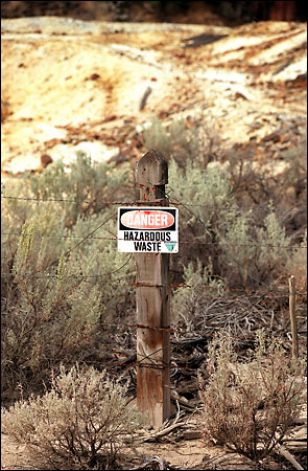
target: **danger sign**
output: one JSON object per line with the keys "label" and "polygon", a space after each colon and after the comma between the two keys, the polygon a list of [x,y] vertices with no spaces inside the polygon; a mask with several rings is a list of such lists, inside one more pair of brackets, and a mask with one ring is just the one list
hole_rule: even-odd
{"label": "danger sign", "polygon": [[178,253],[178,209],[167,207],[129,207],[131,208],[123,207],[118,209],[118,251],[123,252],[141,252],[164,253]]}

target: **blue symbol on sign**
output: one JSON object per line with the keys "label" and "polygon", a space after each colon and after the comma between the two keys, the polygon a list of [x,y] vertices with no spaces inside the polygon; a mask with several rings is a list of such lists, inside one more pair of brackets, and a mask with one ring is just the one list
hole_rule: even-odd
{"label": "blue symbol on sign", "polygon": [[174,248],[176,244],[175,242],[165,242],[166,248],[167,246],[168,251],[171,251],[169,252],[173,251]]}

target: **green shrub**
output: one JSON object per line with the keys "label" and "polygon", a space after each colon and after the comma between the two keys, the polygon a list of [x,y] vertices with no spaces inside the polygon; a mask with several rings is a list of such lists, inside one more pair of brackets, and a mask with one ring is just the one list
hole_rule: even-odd
{"label": "green shrub", "polygon": [[195,268],[193,262],[190,262],[187,267],[184,267],[184,286],[177,289],[174,293],[172,299],[172,310],[173,320],[184,325],[186,330],[194,332],[195,328],[194,322],[197,316],[201,315],[213,298],[221,296],[224,288],[223,281],[219,279],[212,278],[211,273],[211,268],[209,267],[202,268],[201,262],[199,260]]}
{"label": "green shrub", "polygon": [[[92,162],[90,158],[82,152],[78,152],[76,161],[72,163],[70,167],[66,168],[62,161],[52,163],[45,169],[44,173],[19,180],[6,181],[1,190],[3,196],[13,196],[17,199],[4,198],[4,210],[10,219],[8,226],[14,225],[14,230],[20,228],[29,217],[38,210],[44,204],[34,200],[44,200],[47,207],[49,200],[57,200],[56,204],[49,206],[54,211],[60,212],[61,216],[66,227],[72,227],[80,215],[88,216],[101,212],[111,207],[106,202],[112,202],[116,199],[120,201],[133,199],[133,193],[128,183],[129,167],[125,164],[119,169],[105,162],[99,163]],[[30,200],[23,202],[23,198]]]}
{"label": "green shrub", "polygon": [[93,163],[89,157],[82,152],[78,152],[76,161],[67,170],[62,162],[57,162],[48,166],[42,175],[36,176],[31,179],[31,191],[34,196],[40,199],[65,199],[79,202],[79,204],[71,203],[65,203],[66,218],[65,219],[67,225],[70,226],[76,222],[79,214],[93,214],[101,211],[107,206],[104,202],[113,201],[115,193],[119,201],[126,198],[130,192],[127,182],[128,178],[128,166],[124,166],[120,169],[115,169],[112,165],[105,162],[99,163]]}
{"label": "green shrub", "polygon": [[[223,225],[225,221],[230,219],[229,213],[234,207],[234,200],[231,194],[231,190],[228,175],[220,164],[208,166],[204,169],[198,163],[188,162],[182,171],[173,160],[169,166],[169,183],[168,187],[171,199],[183,203],[185,210],[192,215],[192,223],[197,220],[201,220],[205,228],[212,229],[214,225]],[[187,202],[187,208],[184,206]]]}
{"label": "green shrub", "polygon": [[227,226],[236,209],[228,179],[228,176],[222,167],[218,165],[208,166],[204,169],[197,163],[188,162],[182,170],[175,161],[171,161],[169,167],[169,195],[171,202],[178,203],[180,212],[179,221],[181,248],[181,260],[175,261],[175,268],[181,271],[181,263],[187,266],[191,259],[200,259],[203,265],[212,264],[214,275],[220,275],[218,263],[220,249],[217,242],[219,228]]}
{"label": "green shrub", "polygon": [[[70,364],[76,359],[82,360],[103,350],[104,342],[98,342],[100,335],[103,339],[116,322],[117,316],[126,311],[131,289],[132,263],[127,255],[116,252],[115,241],[90,238],[77,246],[92,229],[106,220],[105,216],[100,215],[78,220],[72,231],[63,228],[63,224],[50,214],[50,209],[44,207],[23,226],[22,234],[15,242],[15,249],[7,253],[11,260],[2,261],[6,268],[11,265],[11,270],[2,274],[2,297],[3,303],[2,326],[2,387],[9,397],[18,383],[37,385],[48,375],[51,367],[58,365],[60,361]],[[110,239],[111,222],[98,233],[100,237]]]}
{"label": "green shrub", "polygon": [[204,425],[205,437],[257,462],[261,461],[273,451],[293,425],[294,421],[300,412],[300,405],[305,403],[304,366],[300,361],[290,361],[287,357],[282,344],[269,341],[269,346],[265,346],[264,337],[259,333],[255,349],[252,353],[249,363],[239,363],[231,337],[225,334],[216,337],[212,343],[209,352],[209,361],[208,366],[211,373],[209,383],[203,394],[204,406]]}
{"label": "green shrub", "polygon": [[[5,398],[15,399],[17,393],[16,386],[20,382],[27,393],[32,387],[38,387],[49,374],[51,367],[57,368],[61,361],[69,365],[76,360],[82,361],[88,358],[100,358],[104,350],[104,344],[120,317],[128,313],[131,305],[131,281],[134,274],[130,255],[117,252],[115,239],[117,210],[115,206],[100,208],[99,213],[79,210],[74,214],[74,225],[67,224],[72,215],[67,203],[43,202],[3,199],[1,233],[2,239],[1,278],[2,298],[2,391]],[[59,198],[56,189],[62,192],[60,197],[72,198],[74,184],[67,183],[62,173],[57,177],[50,171],[37,185],[37,193],[32,194],[30,182],[25,179],[22,197]],[[70,177],[76,172],[81,183],[81,169],[90,164],[81,157]],[[5,194],[11,194],[20,184],[8,183]],[[111,189],[119,177],[111,177],[106,191],[112,193]],[[86,189],[82,194],[85,198],[90,196]],[[45,185],[52,187],[42,194]],[[53,186],[47,180],[53,175]],[[99,180],[93,172],[93,181]]]}
{"label": "green shrub", "polygon": [[229,171],[220,164],[209,165],[203,170],[199,164],[187,163],[186,168],[181,170],[173,160],[170,165],[170,183],[169,188],[171,201],[180,202],[180,240],[182,241],[181,260],[186,266],[193,256],[198,259],[206,266],[212,265],[212,275],[220,277],[225,280],[226,284],[243,287],[256,286],[274,280],[287,264],[291,254],[287,246],[291,243],[270,204],[267,208],[267,214],[259,228],[256,222],[254,212],[241,209],[236,202],[233,194]]}
{"label": "green shrub", "polygon": [[284,180],[280,186],[281,192],[281,196],[286,204],[285,197],[287,196],[293,203],[291,196],[293,195],[295,203],[306,205],[307,195],[307,131],[306,134],[300,138],[298,145],[282,152],[281,156],[283,160],[287,165],[287,170],[284,175]]}
{"label": "green shrub", "polygon": [[291,255],[288,247],[291,239],[286,236],[284,228],[282,228],[274,212],[270,211],[264,220],[264,227],[258,228],[254,226],[252,216],[248,214],[239,215],[230,222],[228,228],[223,231],[219,231],[218,239],[223,249],[220,263],[224,270],[224,274],[228,280],[232,280],[232,284],[240,283],[241,286],[247,287],[253,285],[257,285],[274,280],[276,276],[282,273]]}
{"label": "green shrub", "polygon": [[[2,414],[2,421],[3,431],[12,439],[18,443],[24,445],[30,464],[37,469],[56,469],[61,470],[84,469],[120,469],[119,462],[119,453],[126,447],[131,446],[138,426],[138,420],[137,415],[132,407],[127,407],[126,389],[117,382],[110,381],[105,371],[99,372],[92,368],[84,369],[74,365],[67,373],[62,366],[59,375],[51,377],[51,390],[40,397],[31,397],[27,400],[19,401]],[[130,445],[125,444],[129,435],[131,440]]]}
{"label": "green shrub", "polygon": [[167,156],[169,156],[171,151],[171,144],[169,136],[166,130],[161,121],[157,118],[153,118],[153,119],[149,127],[143,131],[143,135],[145,144],[145,147],[149,150],[154,149],[162,153]]}
{"label": "green shrub", "polygon": [[168,125],[164,125],[159,119],[155,117],[148,128],[143,132],[145,146],[148,150],[153,149],[157,150],[163,153],[166,158],[175,160],[182,168],[188,161],[197,162],[205,168],[210,161],[217,158],[220,154],[220,143],[215,124],[207,118],[203,116],[195,119],[193,124],[189,120],[181,119],[177,119],[173,121]]}

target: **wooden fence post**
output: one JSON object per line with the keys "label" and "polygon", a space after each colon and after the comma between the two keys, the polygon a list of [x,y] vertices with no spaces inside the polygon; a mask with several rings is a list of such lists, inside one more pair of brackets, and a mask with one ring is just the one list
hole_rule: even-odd
{"label": "wooden fence post", "polygon": [[[139,410],[153,427],[159,427],[170,415],[170,317],[168,276],[169,262],[169,254],[153,253],[137,254],[135,255],[137,267],[137,405]],[[140,202],[144,202],[144,206],[169,206],[165,193],[165,185],[168,181],[168,169],[167,162],[159,152],[151,151],[143,156],[137,164],[136,179],[140,187]]]}
{"label": "wooden fence post", "polygon": [[289,279],[289,310],[291,326],[292,342],[292,357],[294,358],[298,358],[298,341],[297,322],[295,306],[295,278],[293,274]]}

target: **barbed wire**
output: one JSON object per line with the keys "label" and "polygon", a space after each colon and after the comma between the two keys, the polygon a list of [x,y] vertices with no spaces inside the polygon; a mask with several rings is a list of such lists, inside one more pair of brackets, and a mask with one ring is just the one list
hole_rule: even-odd
{"label": "barbed wire", "polygon": [[[119,201],[101,200],[97,200],[94,198],[91,200],[77,200],[62,198],[46,198],[25,197],[21,197],[9,195],[1,195],[1,199],[5,199],[23,201],[42,203],[54,202],[74,204],[88,204],[99,203],[109,205],[117,205],[124,204],[122,205],[142,204],[146,205],[146,201],[137,200],[131,201]],[[190,203],[186,203],[170,200],[169,199],[169,203],[178,206],[205,207],[207,203],[200,204]]]}
{"label": "barbed wire", "polygon": [[[101,273],[84,275],[80,273],[73,273],[65,275],[54,273],[55,274],[46,273],[42,274],[38,272],[30,273],[32,272],[16,273],[13,272],[9,273],[1,273],[1,278],[8,278],[18,276],[29,278],[44,279],[56,279],[63,280],[73,278],[79,279],[80,280],[104,278],[109,275],[119,272],[128,264],[132,257],[130,254],[123,264],[113,270]],[[224,295],[229,293],[237,295],[241,293],[246,296],[257,297],[263,297],[268,296],[272,299],[285,299],[291,294],[287,291],[276,289],[268,289],[266,290],[262,289],[236,288],[225,287],[219,288],[209,286],[204,283],[204,287],[207,291],[212,292],[218,296]],[[181,283],[170,283],[168,285],[171,289],[184,288],[194,289],[194,287],[188,284],[179,282]],[[307,291],[296,290],[295,295],[305,296],[307,295]],[[142,288],[142,284],[135,282],[130,284],[131,287]]]}
{"label": "barbed wire", "polygon": [[84,199],[78,200],[63,198],[48,198],[26,197],[22,197],[10,195],[1,195],[1,199],[15,200],[32,202],[43,203],[54,202],[74,204],[87,204],[100,203],[104,205],[116,205],[143,205],[145,206],[150,205],[154,205],[164,200],[168,200],[169,203],[175,206],[194,207],[206,207],[206,202],[202,203],[195,203],[183,202],[171,199],[167,196],[164,198],[159,199],[155,201],[134,200],[130,201],[103,200],[97,200],[94,196],[94,198],[90,200]]}
{"label": "barbed wire", "polygon": [[[78,238],[70,235],[64,236],[42,235],[41,239],[45,238],[59,240],[80,240],[77,244],[70,248],[63,254],[65,258],[73,251],[88,240],[94,240],[115,241],[126,240],[115,237],[98,237],[93,235],[113,218],[110,216],[93,230],[89,232],[84,238]],[[258,247],[281,248],[293,249],[296,248],[307,248],[307,246],[301,245],[286,245],[264,244],[245,244],[225,242],[208,242],[195,240],[191,241],[179,241],[181,245],[225,246],[238,247]],[[81,279],[93,279],[105,277],[119,271],[125,267],[131,258],[131,254],[123,265],[111,271],[92,275],[72,274],[68,275],[50,274],[42,274],[42,271],[23,273],[22,276],[37,278],[57,278],[59,279],[75,277]],[[45,199],[18,197],[6,195],[1,195],[1,198],[35,202],[61,202],[81,204],[84,203],[93,203],[94,201],[81,200],[53,199]],[[264,293],[259,290],[253,291],[247,291],[247,289],[234,289],[237,293],[242,292],[253,295],[258,296],[273,294],[280,294],[276,297],[286,298],[289,294],[288,292],[283,293],[281,290],[266,290]],[[147,202],[137,200],[132,202],[114,201],[107,201],[101,202],[102,204],[115,205],[126,204],[130,205],[138,203],[145,205]],[[176,286],[191,288],[189,285],[181,283]],[[174,202],[170,204],[186,205],[188,203]],[[57,258],[48,268],[49,269],[59,261]],[[12,276],[12,274],[1,274],[2,278]],[[302,295],[306,295],[306,292],[297,291],[296,294]],[[3,232],[2,235],[11,235],[13,232]],[[14,235],[20,236],[20,233],[14,233]],[[232,291],[229,287],[226,291]]]}
{"label": "barbed wire", "polygon": [[1,195],[1,199],[24,201],[40,203],[47,203],[51,202],[62,203],[62,202],[72,204],[88,204],[99,203],[105,205],[127,205],[138,204],[143,203],[141,204],[146,204],[146,202],[138,200],[132,201],[112,201],[96,200],[95,198],[91,200],[74,200],[63,198],[50,198],[46,199],[42,198],[26,197],[20,197],[8,195]]}
{"label": "barbed wire", "polygon": [[[61,198],[57,199],[57,198],[46,199],[38,198],[20,197],[8,195],[1,195],[1,199],[19,200],[24,201],[41,203],[52,202],[61,202],[77,204],[89,204],[98,203],[105,205],[112,205],[116,206],[121,205],[141,205],[145,206],[149,203],[151,205],[159,203],[160,200],[149,202],[139,200],[129,201],[96,201],[95,199],[91,200],[73,200]],[[243,247],[259,247],[280,248],[293,249],[300,248],[307,249],[307,245],[295,244],[290,245],[262,244],[244,244],[225,242],[208,242],[195,240],[193,241],[180,241],[181,244],[190,245],[218,246]],[[206,203],[202,204],[185,203],[171,200],[168,202],[174,205],[191,206],[199,206],[204,207]],[[96,237],[95,240],[124,240],[124,239]],[[68,236],[63,236],[58,239],[67,238],[73,240],[75,238]],[[58,238],[54,236],[44,236],[51,238]],[[259,224],[252,224],[258,227],[260,227]],[[200,221],[206,226],[206,225],[201,219]]]}
{"label": "barbed wire", "polygon": [[118,272],[124,268],[129,262],[131,258],[130,254],[122,265],[110,271],[105,272],[91,275],[73,274],[64,275],[60,274],[37,274],[41,272],[37,272],[31,273],[32,272],[18,273],[1,273],[1,277],[6,277],[17,276],[44,279],[50,279],[54,278],[59,279],[78,278],[83,279],[94,278],[101,278]]}
{"label": "barbed wire", "polygon": [[[191,245],[219,246],[242,247],[257,247],[282,248],[293,249],[300,248],[305,249],[308,247],[305,245],[285,245],[263,244],[245,244],[225,242],[208,242],[193,240],[195,241],[189,241],[179,241],[179,245]],[[68,235],[69,236],[55,236],[45,235],[40,237],[43,239],[45,238],[49,239],[62,240],[84,240],[91,239],[95,240],[116,241],[124,241],[127,240],[123,238],[111,237],[94,237],[90,235],[84,238],[80,238]],[[20,236],[21,232],[8,232],[2,232],[2,235],[13,235]],[[96,232],[100,227],[99,227],[94,231]],[[111,220],[111,217],[108,219]]]}
{"label": "barbed wire", "polygon": [[[205,287],[208,291],[212,291],[220,293],[223,292],[224,294],[229,292],[234,293],[243,293],[247,295],[256,296],[263,296],[269,294],[278,294],[283,297],[289,296],[289,291],[285,291],[281,289],[268,289],[266,290],[262,289],[240,288],[236,288],[226,287],[218,288],[205,285]],[[178,287],[181,287],[193,289],[194,287],[188,284],[178,284]],[[295,294],[302,295],[307,295],[307,291],[296,290]]]}

